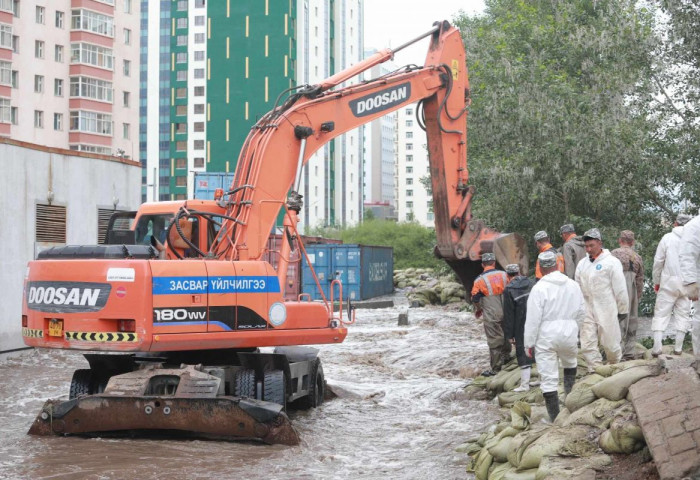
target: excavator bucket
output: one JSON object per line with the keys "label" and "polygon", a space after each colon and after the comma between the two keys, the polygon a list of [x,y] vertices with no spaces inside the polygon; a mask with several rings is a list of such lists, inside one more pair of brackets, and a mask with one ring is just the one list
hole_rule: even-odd
{"label": "excavator bucket", "polygon": [[83,396],[66,401],[48,400],[27,433],[34,435],[116,435],[148,432],[155,433],[185,434],[190,436],[221,439],[257,440],[270,444],[298,445],[299,439],[281,405],[245,397],[219,395],[220,379],[190,366],[178,369],[150,368],[112,377],[103,393]]}
{"label": "excavator bucket", "polygon": [[[499,234],[493,235],[493,231],[476,241],[479,246],[477,251],[493,251],[496,256],[496,262],[502,268],[509,264],[518,264],[522,275],[528,275],[528,258],[526,240],[521,236],[514,233]],[[446,263],[451,267],[465,288],[467,302],[471,302],[471,290],[476,277],[483,271],[480,260],[471,260],[469,257],[464,259],[445,259]]]}

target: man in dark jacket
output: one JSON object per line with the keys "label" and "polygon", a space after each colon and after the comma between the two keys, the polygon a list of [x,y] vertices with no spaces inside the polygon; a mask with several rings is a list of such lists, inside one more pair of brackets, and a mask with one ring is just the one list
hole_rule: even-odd
{"label": "man in dark jacket", "polygon": [[505,340],[515,345],[517,362],[521,370],[521,379],[520,386],[513,391],[524,392],[529,390],[530,386],[531,366],[534,360],[527,357],[524,347],[524,331],[528,297],[533,284],[526,276],[521,276],[518,264],[510,264],[505,267],[509,282],[503,294],[504,304],[504,318],[503,323]]}
{"label": "man in dark jacket", "polygon": [[559,230],[563,243],[560,251],[564,259],[564,272],[569,278],[574,279],[576,268],[580,260],[586,257],[585,245],[582,236],[577,235],[573,224],[564,224]]}

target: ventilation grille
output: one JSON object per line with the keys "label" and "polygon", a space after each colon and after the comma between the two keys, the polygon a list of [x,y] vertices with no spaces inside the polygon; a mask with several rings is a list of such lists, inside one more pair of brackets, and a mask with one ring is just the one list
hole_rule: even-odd
{"label": "ventilation grille", "polygon": [[46,205],[36,204],[36,242],[54,243],[66,244],[66,206]]}

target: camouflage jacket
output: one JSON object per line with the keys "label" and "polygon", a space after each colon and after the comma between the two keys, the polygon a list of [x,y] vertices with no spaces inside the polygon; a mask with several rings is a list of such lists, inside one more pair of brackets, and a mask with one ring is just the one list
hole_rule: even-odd
{"label": "camouflage jacket", "polygon": [[635,252],[633,248],[629,247],[620,247],[611,252],[622,264],[623,272],[633,271],[635,274],[635,285],[637,290],[638,298],[641,298],[643,290],[644,280],[644,268],[643,261],[640,255]]}

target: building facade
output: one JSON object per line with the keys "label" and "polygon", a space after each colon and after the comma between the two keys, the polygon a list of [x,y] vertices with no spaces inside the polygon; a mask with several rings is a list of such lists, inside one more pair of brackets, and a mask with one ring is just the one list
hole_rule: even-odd
{"label": "building facade", "polygon": [[137,158],[138,109],[139,19],[137,0],[0,0],[0,135],[16,140],[72,150]]}
{"label": "building facade", "polygon": [[[287,2],[257,0],[205,2],[201,0],[161,0],[142,3],[142,57],[141,79],[142,93],[140,148],[144,172],[144,200],[193,198],[195,174],[202,172],[233,172],[246,136],[258,119],[273,108],[280,94],[296,85],[312,84],[360,60],[362,49],[362,0],[294,0]],[[301,190],[306,202],[301,214],[303,229],[318,225],[356,223],[362,216],[361,137],[359,132],[353,132],[331,142],[315,154],[302,172]]]}
{"label": "building facade", "polygon": [[398,221],[415,221],[425,226],[434,227],[434,217],[432,207],[432,198],[425,186],[426,181],[429,177],[429,167],[426,136],[416,120],[416,104],[397,110],[396,135],[396,193],[398,216]]}

